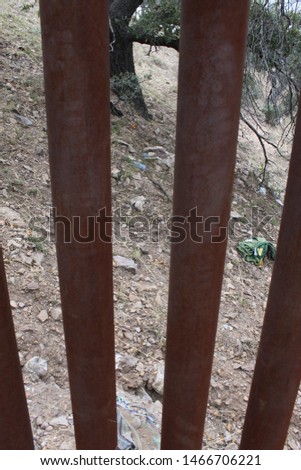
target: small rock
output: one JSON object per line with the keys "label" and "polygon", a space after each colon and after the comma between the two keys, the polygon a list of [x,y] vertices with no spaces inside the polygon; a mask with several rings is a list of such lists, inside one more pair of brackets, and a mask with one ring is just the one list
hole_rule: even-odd
{"label": "small rock", "polygon": [[244,218],[243,216],[236,211],[235,212],[234,210],[230,212],[230,215],[231,219],[238,220],[240,220]]}
{"label": "small rock", "polygon": [[210,384],[212,388],[217,388],[219,384],[217,383],[219,382],[215,381],[211,376],[211,380]]}
{"label": "small rock", "polygon": [[140,418],[137,416],[133,416],[131,423],[134,427],[136,429],[142,428],[141,427],[142,423]]}
{"label": "small rock", "polygon": [[42,310],[37,316],[37,317],[43,324],[47,319],[48,321],[48,314],[46,310]]}
{"label": "small rock", "polygon": [[31,256],[27,256],[23,253],[21,253],[21,258],[24,263],[29,265],[30,267],[33,263],[33,258]]}
{"label": "small rock", "polygon": [[243,371],[250,372],[254,371],[255,367],[255,362],[251,361],[252,362],[249,362],[245,364],[241,365],[241,367],[240,367]]}
{"label": "small rock", "polygon": [[140,362],[139,362],[136,367],[136,369],[141,376],[143,376],[145,372],[144,365]]}
{"label": "small rock", "polygon": [[232,442],[226,446],[226,450],[237,450],[237,444],[236,444]]}
{"label": "small rock", "polygon": [[160,361],[162,362],[159,362],[157,368],[157,373],[154,382],[152,383],[152,387],[159,395],[163,396],[164,382],[164,362]]}
{"label": "small rock", "polygon": [[222,400],[220,399],[215,399],[213,403],[214,406],[218,408],[221,407],[222,403]]}
{"label": "small rock", "polygon": [[226,313],[225,312],[224,317],[231,319],[235,319],[238,315],[238,313]]}
{"label": "small rock", "polygon": [[40,378],[42,378],[46,376],[48,368],[46,360],[43,359],[37,356],[31,359],[25,364],[24,368],[28,371],[32,373],[33,373]]}
{"label": "small rock", "polygon": [[48,175],[46,174],[42,174],[42,179],[44,184],[47,185],[48,185],[48,184],[50,181],[50,179]]}
{"label": "small rock", "polygon": [[62,319],[62,311],[60,307],[56,307],[51,309],[50,314],[53,320],[56,321],[61,321]]}
{"label": "small rock", "polygon": [[164,120],[164,114],[161,112],[156,112],[155,115],[156,118],[162,121]]}
{"label": "small rock", "polygon": [[26,126],[31,126],[33,125],[33,121],[30,119],[24,116],[14,113],[14,115],[15,119],[21,123]]}
{"label": "small rock", "polygon": [[132,259],[126,258],[122,256],[117,255],[115,256],[114,257],[114,262],[116,267],[121,267],[133,273],[134,274],[136,274],[137,270],[137,265]]}
{"label": "small rock", "polygon": [[161,160],[160,162],[161,164],[166,166],[168,170],[169,169],[173,167],[175,162],[174,157],[170,157],[172,158],[166,158]]}
{"label": "small rock", "polygon": [[27,285],[27,290],[32,291],[38,290],[39,288],[39,284],[35,282],[32,282]]}
{"label": "small rock", "polygon": [[129,152],[133,154],[137,152],[136,151],[135,149],[131,144],[120,139],[115,139],[115,141],[113,141],[123,146],[127,147]]}
{"label": "small rock", "polygon": [[130,302],[134,302],[138,300],[138,296],[132,293],[129,293],[129,300]]}
{"label": "small rock", "polygon": [[138,361],[138,359],[132,356],[128,355],[123,356],[119,355],[118,354],[118,358],[116,354],[116,369],[122,370],[125,373],[127,373],[137,365]]}
{"label": "small rock", "polygon": [[139,196],[137,197],[136,197],[131,200],[131,204],[137,211],[141,212],[145,203],[146,198],[143,196]]}
{"label": "small rock", "polygon": [[17,308],[18,305],[16,304],[18,303],[13,300],[11,300],[10,303],[11,308],[13,308],[13,309]]}
{"label": "small rock", "polygon": [[139,310],[143,308],[142,302],[139,300],[132,306],[131,311],[132,312],[137,312],[135,311]]}
{"label": "small rock", "polygon": [[33,167],[31,167],[28,165],[23,165],[23,168],[33,173],[34,172],[32,168]]}
{"label": "small rock", "polygon": [[160,293],[158,292],[155,299],[156,303],[160,306],[163,306],[163,302],[161,298]]}
{"label": "small rock", "polygon": [[245,184],[247,183],[243,182],[245,181],[239,178],[237,178],[236,181],[237,186],[240,186],[242,188],[247,185]]}
{"label": "small rock", "polygon": [[160,146],[151,146],[149,147],[145,147],[143,151],[145,152],[143,153],[150,153],[162,155],[168,155],[168,153],[164,147]]}
{"label": "small rock", "polygon": [[151,285],[144,283],[137,283],[135,286],[136,289],[138,293],[141,293],[146,291],[157,290],[157,288],[155,288],[153,289]]}
{"label": "small rock", "polygon": [[50,419],[49,425],[54,427],[59,426],[68,427],[69,425],[68,421],[66,417],[67,416],[62,415],[61,416],[54,418],[51,421]]}
{"label": "small rock", "polygon": [[234,290],[235,290],[235,286],[230,282],[228,282],[227,285],[228,288]]}
{"label": "small rock", "polygon": [[124,331],[123,334],[124,337],[131,341],[132,341],[134,337],[133,334],[129,331]]}
{"label": "small rock", "polygon": [[24,356],[22,352],[20,350],[18,353],[20,365],[23,367],[25,363]]}
{"label": "small rock", "polygon": [[39,252],[37,252],[32,254],[32,258],[35,264],[36,263],[37,265],[41,265],[41,264],[44,258],[44,254]]}
{"label": "small rock", "polygon": [[118,180],[120,178],[121,174],[122,174],[120,169],[116,168],[112,168],[111,173],[111,174],[113,178]]}
{"label": "small rock", "polygon": [[13,226],[18,227],[26,227],[26,224],[19,213],[16,211],[5,206],[1,206],[3,207],[0,207],[0,218],[3,218],[6,223]]}
{"label": "small rock", "polygon": [[36,420],[36,425],[40,427],[40,425],[41,427],[43,423],[43,419],[40,415]]}
{"label": "small rock", "polygon": [[291,437],[288,437],[288,441],[287,442],[289,447],[293,450],[300,450],[300,444],[297,443],[296,440]]}
{"label": "small rock", "polygon": [[248,362],[247,364],[243,364],[233,363],[233,369],[240,369],[246,372],[253,372],[255,368],[255,362]]}
{"label": "small rock", "polygon": [[74,440],[72,439],[68,440],[70,441],[64,441],[60,446],[60,450],[74,450],[75,446]]}
{"label": "small rock", "polygon": [[142,254],[149,254],[149,249],[143,245],[138,245],[140,250]]}

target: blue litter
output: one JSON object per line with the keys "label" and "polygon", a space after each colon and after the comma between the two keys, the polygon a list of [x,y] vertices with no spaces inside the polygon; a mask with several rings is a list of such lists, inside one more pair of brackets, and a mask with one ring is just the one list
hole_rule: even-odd
{"label": "blue litter", "polygon": [[147,168],[148,167],[144,164],[136,161],[131,162],[133,163],[133,165],[143,171],[145,171]]}

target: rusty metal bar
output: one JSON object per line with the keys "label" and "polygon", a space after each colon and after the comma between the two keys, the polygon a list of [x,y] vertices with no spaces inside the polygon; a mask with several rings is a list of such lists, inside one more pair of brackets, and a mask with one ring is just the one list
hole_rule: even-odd
{"label": "rusty metal bar", "polygon": [[0,384],[0,450],[30,450],[34,449],[33,438],[24,387],[13,322],[6,279],[2,249],[0,246],[0,351],[0,375],[1,379]]}
{"label": "rusty metal bar", "polygon": [[185,0],[182,4],[178,109],[173,213],[175,217],[171,253],[171,260],[165,380],[162,428],[162,449],[201,449],[217,323],[226,247],[225,228],[228,224],[234,173],[248,16],[249,2],[232,0],[225,2],[214,0],[195,1]]}
{"label": "rusty metal bar", "polygon": [[289,425],[301,378],[301,206],[300,198],[301,192],[301,105],[300,103],[296,126],[285,199],[277,248],[277,253],[271,281],[270,289],[255,369],[240,447],[242,449],[263,449],[272,450],[282,449],[285,443]]}
{"label": "rusty metal bar", "polygon": [[59,275],[72,405],[74,418],[76,443],[78,449],[115,449],[117,444],[113,303],[111,223],[107,223],[111,213],[110,162],[109,62],[109,46],[108,1],[40,0],[48,134],[51,179],[54,211]]}

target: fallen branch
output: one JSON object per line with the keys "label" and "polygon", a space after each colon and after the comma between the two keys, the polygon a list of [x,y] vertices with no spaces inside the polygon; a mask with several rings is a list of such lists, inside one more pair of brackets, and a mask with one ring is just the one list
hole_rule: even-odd
{"label": "fallen branch", "polygon": [[267,151],[265,146],[265,142],[266,143],[276,149],[278,153],[281,157],[284,157],[282,153],[280,151],[278,146],[274,143],[267,139],[265,136],[258,132],[256,128],[241,114],[240,113],[240,117],[243,122],[254,132],[258,139],[262,148],[264,156],[265,161],[263,170],[261,174],[261,179],[259,184],[261,185],[263,184],[265,180],[267,167],[270,163],[270,161],[268,158]]}
{"label": "fallen branch", "polygon": [[152,182],[155,187],[165,195],[169,202],[172,202],[172,199],[171,198],[161,185],[161,184],[154,180],[149,176],[148,177],[151,182]]}

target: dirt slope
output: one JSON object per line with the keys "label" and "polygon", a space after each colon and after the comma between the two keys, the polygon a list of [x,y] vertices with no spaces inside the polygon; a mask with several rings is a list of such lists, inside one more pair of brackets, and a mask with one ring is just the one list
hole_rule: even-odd
{"label": "dirt slope", "polygon": [[[3,148],[1,157],[0,208],[1,241],[4,247],[9,290],[24,377],[37,448],[50,449],[73,448],[74,442],[55,253],[55,246],[47,239],[40,241],[41,229],[49,232],[49,213],[51,202],[40,43],[39,19],[36,10],[22,11],[23,0],[2,0],[1,60],[3,67],[3,108],[1,125]],[[112,183],[113,205],[116,220],[114,254],[134,261],[136,265],[128,268],[120,267],[116,257],[114,273],[115,295],[117,380],[120,387],[134,391],[141,387],[151,391],[153,397],[160,400],[162,389],[161,371],[164,361],[169,259],[166,222],[171,215],[177,79],[177,54],[169,49],[147,56],[148,48],[139,46],[135,49],[137,69],[142,81],[153,120],[146,122],[133,114],[125,104],[117,104],[126,115],[122,118],[112,117]],[[235,233],[231,234],[228,246],[219,323],[204,442],[204,447],[215,449],[238,447],[263,319],[272,267],[267,261],[261,269],[243,261],[236,251],[237,242],[251,235],[261,234],[272,241],[277,240],[281,204],[275,200],[275,195],[282,200],[287,169],[287,159],[269,155],[275,164],[270,166],[269,180],[272,190],[260,194],[256,177],[263,159],[256,138],[246,127],[241,127],[232,210],[235,218]],[[290,449],[301,449],[301,396],[299,391],[286,446]],[[44,360],[38,375],[30,371],[29,362],[34,356]],[[151,221],[147,236],[139,218],[142,214]],[[266,129],[271,135],[279,129]],[[127,234],[126,240],[121,240],[120,234]]]}

